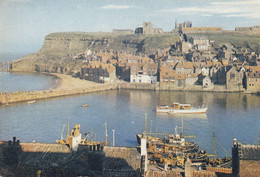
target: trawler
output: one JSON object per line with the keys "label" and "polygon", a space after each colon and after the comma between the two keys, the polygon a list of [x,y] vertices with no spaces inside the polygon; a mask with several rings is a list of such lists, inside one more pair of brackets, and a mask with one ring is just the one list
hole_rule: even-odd
{"label": "trawler", "polygon": [[[178,127],[176,125],[174,134],[160,133],[148,133],[146,132],[147,126],[147,117],[145,120],[145,128],[143,134],[137,134],[137,141],[139,145],[141,145],[141,139],[144,138],[146,139],[146,143],[147,157],[149,161],[150,165],[157,165],[161,167],[163,166],[166,167],[170,166],[170,168],[175,168],[175,167],[184,169],[185,161],[188,160],[202,168],[206,168],[206,166],[212,167],[216,167],[216,166],[220,167],[222,165],[226,167],[229,167],[231,163],[231,159],[226,157],[224,158],[216,158],[216,154],[212,155],[208,154],[205,150],[199,148],[199,146],[195,143],[186,141],[185,138],[194,138],[194,136],[183,136],[183,118],[182,121],[182,125],[181,129],[182,129],[179,135],[177,131]],[[164,135],[164,137],[162,138],[157,137],[157,135]],[[168,136],[166,139],[166,134]],[[137,146],[140,148],[142,146]],[[153,134],[156,136],[151,135]]]}
{"label": "trawler", "polygon": [[[160,133],[156,133],[155,137],[150,135],[153,133],[138,134],[136,135],[138,144],[141,144],[141,139],[144,135],[146,137],[148,150],[146,151],[150,152],[163,151],[171,153],[185,153],[194,152],[198,151],[198,145],[192,142],[190,142],[186,141],[184,135],[183,137],[183,133],[179,134],[177,132],[177,125],[175,128],[175,134]],[[161,138],[157,137],[157,134],[163,134],[164,138]],[[168,135],[167,139],[166,136],[166,135]],[[194,136],[189,136],[192,137]]]}
{"label": "trawler", "polygon": [[104,147],[102,146],[108,145],[107,139],[107,135],[106,134],[106,138],[105,142],[98,142],[90,140],[87,140],[89,133],[84,134],[86,135],[84,139],[82,139],[82,134],[80,132],[80,124],[75,124],[75,127],[69,132],[69,124],[68,122],[67,136],[65,140],[63,138],[64,125],[63,128],[60,140],[56,140],[56,143],[60,144],[64,144],[69,146],[72,150],[76,151],[77,150],[79,145],[84,146],[89,146],[91,148],[100,147]]}
{"label": "trawler", "polygon": [[157,113],[161,113],[178,114],[201,114],[206,113],[206,112],[208,108],[200,108],[192,107],[191,104],[187,104],[173,103],[173,104],[169,106],[167,105],[161,105],[156,107],[156,111]]}

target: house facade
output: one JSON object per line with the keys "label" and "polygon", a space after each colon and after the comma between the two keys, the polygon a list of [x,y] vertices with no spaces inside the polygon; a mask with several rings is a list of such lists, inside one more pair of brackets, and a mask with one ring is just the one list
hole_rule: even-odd
{"label": "house facade", "polygon": [[137,83],[150,83],[155,84],[157,81],[157,74],[158,64],[154,63],[146,63],[144,64],[140,63],[136,63],[132,65],[131,64],[130,73],[130,82]]}

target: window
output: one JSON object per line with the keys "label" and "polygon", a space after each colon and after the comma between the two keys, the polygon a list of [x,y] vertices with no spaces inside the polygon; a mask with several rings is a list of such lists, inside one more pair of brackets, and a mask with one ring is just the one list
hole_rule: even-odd
{"label": "window", "polygon": [[234,79],[235,78],[235,74],[234,73],[230,73],[230,79]]}
{"label": "window", "polygon": [[133,82],[135,82],[135,79],[133,79]]}
{"label": "window", "polygon": [[140,84],[141,83],[141,79],[139,79]]}

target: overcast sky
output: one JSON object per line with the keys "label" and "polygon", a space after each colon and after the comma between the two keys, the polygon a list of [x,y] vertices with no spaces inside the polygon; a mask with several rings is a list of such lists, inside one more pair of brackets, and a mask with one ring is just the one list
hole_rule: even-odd
{"label": "overcast sky", "polygon": [[226,30],[234,30],[235,27],[242,26],[247,26],[260,25],[260,0],[238,0],[234,1],[226,0],[227,1],[216,0],[212,1],[208,0],[0,0],[0,52],[35,52],[41,48],[46,35],[53,32],[68,31],[99,32],[98,31],[110,32],[113,29],[132,29],[141,25],[143,21],[151,21],[154,27],[159,27],[166,31],[170,31],[174,28],[175,20],[182,22],[186,20],[192,21],[193,26],[219,26]]}

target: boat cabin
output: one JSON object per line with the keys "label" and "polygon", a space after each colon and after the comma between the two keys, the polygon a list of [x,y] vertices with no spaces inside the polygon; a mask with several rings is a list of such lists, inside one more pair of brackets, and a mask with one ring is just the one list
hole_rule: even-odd
{"label": "boat cabin", "polygon": [[173,103],[172,107],[173,109],[177,109],[182,110],[191,109],[191,104],[183,104],[177,103]]}

